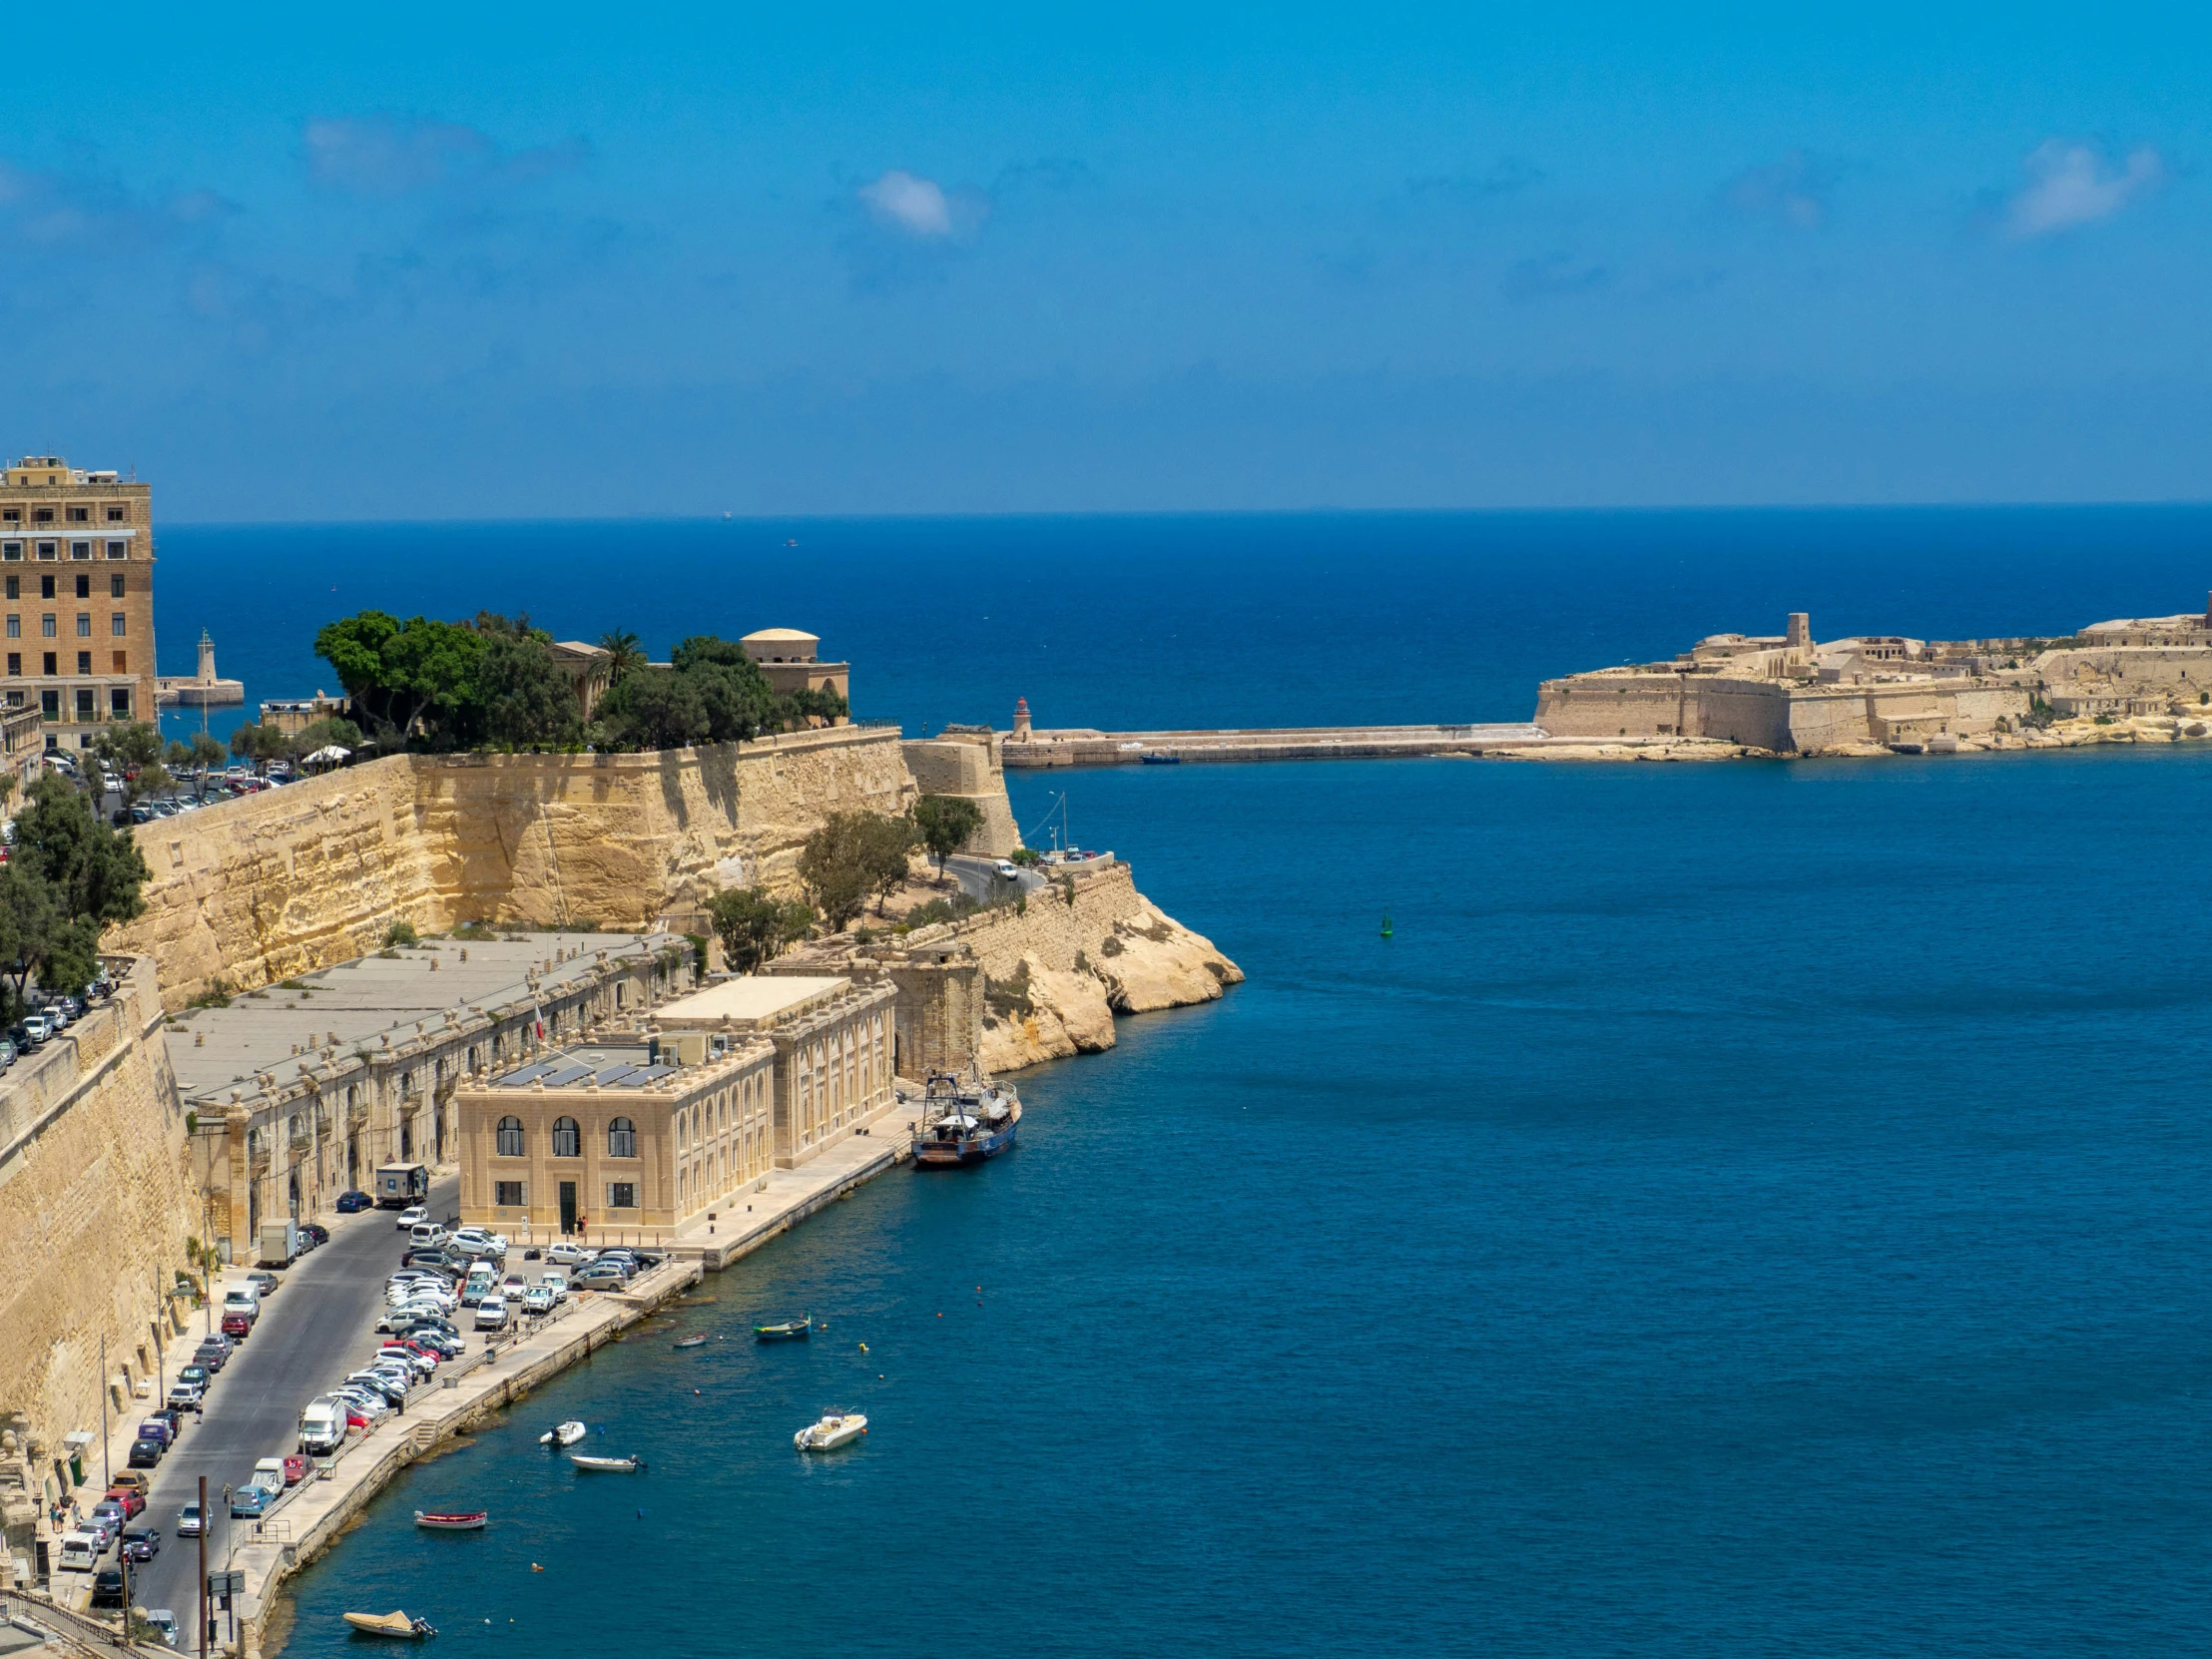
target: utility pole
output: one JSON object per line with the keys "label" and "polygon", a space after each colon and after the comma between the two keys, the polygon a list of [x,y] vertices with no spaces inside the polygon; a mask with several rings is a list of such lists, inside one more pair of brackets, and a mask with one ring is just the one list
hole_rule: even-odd
{"label": "utility pole", "polygon": [[211,1620],[208,1605],[207,1534],[209,1521],[207,1476],[203,1474],[198,1478],[200,1527],[198,1538],[199,1546],[199,1659],[207,1659]]}

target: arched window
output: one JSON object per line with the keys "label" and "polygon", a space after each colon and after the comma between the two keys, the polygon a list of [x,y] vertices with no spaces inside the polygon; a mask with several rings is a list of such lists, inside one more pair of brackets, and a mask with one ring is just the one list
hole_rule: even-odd
{"label": "arched window", "polygon": [[580,1129],[575,1119],[564,1116],[556,1120],[551,1133],[551,1155],[558,1158],[580,1158]]}
{"label": "arched window", "polygon": [[632,1120],[619,1116],[611,1121],[608,1131],[608,1155],[613,1158],[633,1158],[637,1157],[635,1128]]}
{"label": "arched window", "polygon": [[496,1129],[496,1155],[504,1157],[519,1157],[524,1155],[524,1129],[520,1119],[510,1115],[500,1119]]}

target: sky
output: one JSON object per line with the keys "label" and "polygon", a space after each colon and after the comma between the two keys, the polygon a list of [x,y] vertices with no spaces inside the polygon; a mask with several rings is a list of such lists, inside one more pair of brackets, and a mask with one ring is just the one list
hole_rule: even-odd
{"label": "sky", "polygon": [[2202,500],[2212,426],[2211,15],[2199,7],[1538,6],[688,7],[116,7],[22,47],[0,142],[0,320],[12,345],[5,445],[151,479],[162,518],[202,521]]}

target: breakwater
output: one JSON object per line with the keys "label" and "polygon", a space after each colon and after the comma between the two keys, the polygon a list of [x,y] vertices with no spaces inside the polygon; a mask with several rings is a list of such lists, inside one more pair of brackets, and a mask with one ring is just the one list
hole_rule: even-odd
{"label": "breakwater", "polygon": [[1002,746],[1003,765],[1011,770],[1138,765],[1160,760],[1214,762],[1404,758],[1452,754],[1477,755],[1493,751],[1543,746],[1549,739],[1540,727],[1522,723],[1491,724],[1102,732],[1090,729],[1039,730],[1008,738]]}

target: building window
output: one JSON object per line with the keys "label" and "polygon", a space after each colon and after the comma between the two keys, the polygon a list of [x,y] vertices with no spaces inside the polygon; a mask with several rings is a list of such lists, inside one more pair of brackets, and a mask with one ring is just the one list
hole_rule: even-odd
{"label": "building window", "polygon": [[112,598],[119,599],[126,597],[127,587],[126,578],[123,573],[112,573],[111,578],[110,592]]}
{"label": "building window", "polygon": [[6,637],[10,639],[21,639],[20,617],[16,614],[8,614],[6,621]]}
{"label": "building window", "polygon": [[500,1207],[522,1207],[525,1203],[525,1184],[519,1181],[499,1181],[494,1183],[495,1191],[495,1204]]}
{"label": "building window", "polygon": [[56,559],[58,555],[58,543],[50,540],[42,540],[36,543],[37,559],[50,561]]}
{"label": "building window", "polygon": [[50,573],[41,576],[41,598],[50,600],[56,597],[55,579]]}
{"label": "building window", "polygon": [[88,676],[92,674],[92,653],[88,651],[77,652],[77,674],[81,676]]}
{"label": "building window", "polygon": [[92,638],[92,617],[90,613],[78,613],[76,617],[76,633],[79,638]]}
{"label": "building window", "polygon": [[43,675],[47,677],[52,677],[58,674],[58,661],[57,654],[52,652],[42,653]]}
{"label": "building window", "polygon": [[75,578],[76,588],[76,597],[80,599],[88,599],[91,595],[91,578],[86,574],[80,574]]}
{"label": "building window", "polygon": [[574,1118],[562,1117],[555,1121],[551,1133],[551,1156],[558,1158],[576,1158],[581,1156],[579,1126]]}
{"label": "building window", "polygon": [[[42,716],[45,720],[58,721],[60,717],[60,693],[58,689],[48,688],[41,691]],[[52,663],[49,657],[49,670]]]}
{"label": "building window", "polygon": [[[131,692],[129,688],[118,687],[110,689],[111,709],[112,717],[119,720],[129,720],[131,712]],[[117,670],[121,672],[120,662]]]}
{"label": "building window", "polygon": [[121,504],[108,504],[105,509],[106,521],[110,523],[125,523],[128,519],[128,508]]}
{"label": "building window", "polygon": [[121,540],[109,540],[106,545],[107,557],[111,560],[122,560],[128,558],[129,543]]}
{"label": "building window", "polygon": [[10,677],[21,677],[21,653],[8,653],[7,658],[7,672]]}
{"label": "building window", "polygon": [[607,1205],[609,1209],[618,1210],[637,1209],[636,1188],[635,1183],[608,1183],[607,1188]]}
{"label": "building window", "polygon": [[21,561],[23,557],[23,543],[19,541],[8,541],[0,544],[0,560],[11,562]]}
{"label": "building window", "polygon": [[510,1115],[501,1118],[496,1128],[496,1155],[504,1157],[519,1157],[524,1155],[524,1130],[520,1118]]}
{"label": "building window", "polygon": [[625,1117],[617,1117],[610,1123],[608,1131],[608,1156],[616,1158],[633,1158],[637,1157],[635,1128],[633,1121]]}
{"label": "building window", "polygon": [[93,688],[78,688],[76,695],[76,714],[78,722],[89,723],[97,718],[96,701],[96,693]]}
{"label": "building window", "polygon": [[19,709],[26,706],[26,693],[22,690],[16,689],[6,692],[6,706],[10,708]]}
{"label": "building window", "polygon": [[71,556],[73,560],[89,560],[93,557],[92,544],[88,541],[78,540],[71,543]]}
{"label": "building window", "polygon": [[111,613],[111,636],[117,638],[127,637],[127,622],[125,613]]}
{"label": "building window", "polygon": [[41,524],[52,524],[54,520],[54,510],[50,507],[38,507],[33,510],[33,522]]}
{"label": "building window", "polygon": [[0,523],[14,525],[22,523],[21,508],[9,507],[0,510]]}
{"label": "building window", "polygon": [[50,639],[58,637],[58,628],[57,619],[53,613],[47,613],[42,616],[42,637]]}
{"label": "building window", "polygon": [[68,522],[75,523],[90,523],[90,509],[85,506],[72,506],[67,509]]}

